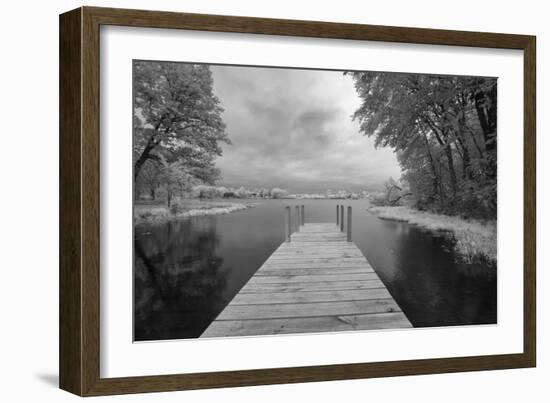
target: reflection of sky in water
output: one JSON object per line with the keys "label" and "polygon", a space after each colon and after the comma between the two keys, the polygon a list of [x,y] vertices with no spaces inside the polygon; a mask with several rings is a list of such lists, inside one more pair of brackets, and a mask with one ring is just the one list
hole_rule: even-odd
{"label": "reflection of sky in water", "polygon": [[[151,340],[198,337],[284,239],[284,205],[292,204],[293,200],[267,200],[251,209],[220,216],[199,217],[136,230],[135,254],[135,340]],[[477,265],[456,264],[450,243],[443,238],[404,223],[377,219],[365,211],[365,203],[361,201],[349,201],[344,204],[353,206],[353,240],[366,256],[414,326],[436,326],[496,323],[496,269]],[[324,222],[335,221],[335,201],[312,200],[299,202],[306,206],[306,221],[311,222]]]}

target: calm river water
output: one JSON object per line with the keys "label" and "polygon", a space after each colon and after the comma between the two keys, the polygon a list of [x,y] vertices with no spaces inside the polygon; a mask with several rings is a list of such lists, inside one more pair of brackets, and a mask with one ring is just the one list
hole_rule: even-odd
{"label": "calm river water", "polygon": [[[197,217],[171,222],[161,225],[136,228],[135,236],[134,331],[136,341],[188,338],[198,337],[284,239],[284,205],[304,204],[307,222],[335,222],[335,206],[343,201],[329,200],[264,200],[253,208],[224,215]],[[362,251],[413,325],[419,327],[482,324],[496,323],[497,313],[496,268],[479,265],[469,265],[457,262],[450,243],[442,237],[408,224],[378,219],[366,211],[367,201],[351,200],[341,204],[353,206],[353,240]]]}

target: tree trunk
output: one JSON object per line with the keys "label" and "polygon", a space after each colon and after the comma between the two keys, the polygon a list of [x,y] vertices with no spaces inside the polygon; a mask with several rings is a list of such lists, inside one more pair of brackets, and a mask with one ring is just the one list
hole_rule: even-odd
{"label": "tree trunk", "polygon": [[479,90],[475,97],[475,106],[483,134],[485,146],[487,164],[486,175],[488,179],[496,180],[497,172],[496,149],[497,151],[496,124],[496,85],[488,94],[486,94]]}
{"label": "tree trunk", "polygon": [[472,179],[471,162],[469,151],[467,145],[463,145],[463,166],[462,175],[463,179],[467,179],[470,180]]}
{"label": "tree trunk", "polygon": [[469,147],[468,142],[465,137],[465,132],[464,134],[466,124],[465,119],[465,105],[463,101],[461,104],[461,108],[458,113],[457,120],[457,139],[459,144],[462,149],[462,178],[468,180],[472,179],[471,162]]}
{"label": "tree trunk", "polygon": [[443,210],[446,204],[446,195],[444,189],[443,177],[442,168],[442,164],[440,160],[438,160],[439,176],[439,189],[440,205],[440,209]]}
{"label": "tree trunk", "polygon": [[468,130],[469,134],[470,132],[471,139],[477,151],[478,151],[479,157],[485,159],[486,157],[483,151],[479,145],[476,138],[476,134],[472,129],[467,126],[464,127]]}
{"label": "tree trunk", "polygon": [[457,194],[457,180],[456,173],[454,165],[454,160],[451,147],[449,144],[445,146],[445,153],[447,158],[449,171],[450,181],[452,192],[452,196],[451,205],[455,205],[456,198]]}
{"label": "tree trunk", "polygon": [[440,206],[443,202],[440,184],[440,180],[431,151],[430,147],[429,142],[425,133],[423,133],[423,135],[430,165],[432,171],[433,177],[433,192],[434,196],[439,194],[440,200]]}
{"label": "tree trunk", "polygon": [[151,152],[154,148],[156,145],[152,137],[148,142],[142,153],[138,159],[135,163],[134,168],[134,179],[138,179],[137,178],[141,169],[143,165],[147,160],[151,158]]}
{"label": "tree trunk", "polygon": [[398,196],[397,198],[390,202],[391,204],[391,206],[395,206],[398,201],[404,197],[409,196],[410,196],[413,194],[409,192],[408,193]]}
{"label": "tree trunk", "polygon": [[170,208],[171,204],[172,197],[172,193],[171,189],[170,184],[168,184],[166,185],[167,199],[167,207]]}
{"label": "tree trunk", "polygon": [[480,90],[477,91],[474,98],[475,102],[475,107],[484,136],[486,151],[490,152],[491,151],[496,150],[496,130],[497,126],[496,111],[496,84],[487,94]]}
{"label": "tree trunk", "polygon": [[463,151],[459,154],[462,160],[462,177],[464,180],[472,178],[472,173],[470,168],[471,164],[471,160],[467,142],[462,139],[462,133],[459,129],[459,133],[457,135],[457,142],[454,144]]}
{"label": "tree trunk", "polygon": [[[154,148],[158,145],[160,141],[156,137],[160,128],[161,124],[161,120],[155,125],[153,134],[152,134],[140,156],[136,162],[134,166],[134,179],[136,179],[143,165],[147,160],[153,158],[151,153]],[[169,131],[166,127],[165,132]]]}

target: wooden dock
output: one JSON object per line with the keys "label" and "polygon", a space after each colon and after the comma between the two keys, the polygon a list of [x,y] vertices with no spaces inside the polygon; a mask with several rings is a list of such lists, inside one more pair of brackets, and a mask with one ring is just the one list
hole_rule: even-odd
{"label": "wooden dock", "polygon": [[[297,226],[296,230],[264,263],[233,299],[204,332],[200,337],[221,337],[338,331],[402,328],[409,328],[411,324],[360,250],[351,240],[351,231],[343,232],[343,207],[337,213],[339,223],[309,223]],[[351,208],[348,212],[348,224],[351,229]],[[303,209],[298,223],[303,224]]]}

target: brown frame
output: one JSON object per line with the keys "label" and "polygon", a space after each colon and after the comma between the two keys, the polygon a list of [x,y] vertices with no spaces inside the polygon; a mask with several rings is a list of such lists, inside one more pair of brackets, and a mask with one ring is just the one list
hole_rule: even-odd
{"label": "brown frame", "polygon": [[[103,8],[82,7],[60,15],[60,295],[60,357],[60,388],[82,396],[287,383],[438,373],[532,367],[536,365],[536,282],[535,278],[536,232],[536,149],[535,145],[536,99],[536,40],[534,36],[319,22]],[[333,365],[117,378],[100,378],[99,257],[99,156],[99,37],[101,24],[162,28],[378,41],[514,49],[524,50],[524,351],[520,354],[512,354]]]}

